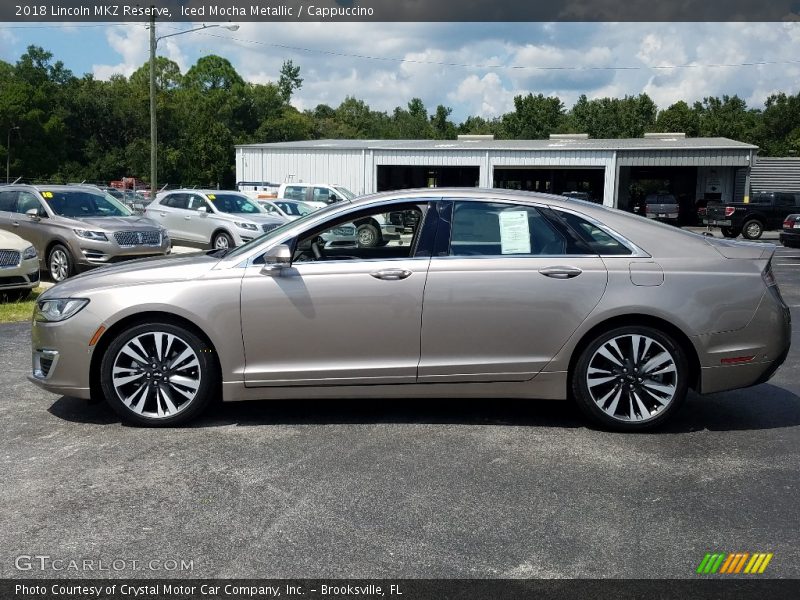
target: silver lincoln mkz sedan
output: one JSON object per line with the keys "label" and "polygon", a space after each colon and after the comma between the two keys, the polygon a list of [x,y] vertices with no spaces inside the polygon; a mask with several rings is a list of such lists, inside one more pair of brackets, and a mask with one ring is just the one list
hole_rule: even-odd
{"label": "silver lincoln mkz sedan", "polygon": [[[639,430],[661,424],[677,411],[689,388],[707,394],[766,382],[786,357],[790,342],[790,316],[770,270],[773,245],[733,242],[696,235],[623,212],[565,198],[497,190],[439,188],[380,194],[334,205],[291,222],[236,249],[139,261],[88,273],[55,286],[40,296],[34,316],[32,381],[51,392],[86,398],[102,395],[124,419],[142,425],[176,425],[197,416],[215,396],[227,400],[313,398],[493,397],[574,399],[583,411],[602,426],[622,430]],[[325,247],[325,233],[352,221],[400,210],[416,225],[398,241],[377,248]]]}

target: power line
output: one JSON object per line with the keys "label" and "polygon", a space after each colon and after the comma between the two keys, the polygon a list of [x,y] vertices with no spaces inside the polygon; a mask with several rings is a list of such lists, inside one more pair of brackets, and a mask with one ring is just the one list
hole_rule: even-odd
{"label": "power line", "polygon": [[[800,60],[759,60],[736,63],[709,63],[705,64],[691,63],[668,65],[593,66],[548,66],[526,65],[480,64],[414,59],[399,57],[385,57],[310,48],[254,40],[232,36],[204,33],[199,33],[199,35],[286,50],[346,58],[351,58],[405,64],[414,64],[485,70],[501,69],[514,70],[553,71],[624,71],[731,68],[769,66],[800,65]],[[22,25],[0,26],[0,29],[12,29],[16,30],[56,28],[60,29],[85,28],[130,27],[130,23],[112,24],[55,25]],[[175,27],[167,27],[176,30],[180,29]]]}

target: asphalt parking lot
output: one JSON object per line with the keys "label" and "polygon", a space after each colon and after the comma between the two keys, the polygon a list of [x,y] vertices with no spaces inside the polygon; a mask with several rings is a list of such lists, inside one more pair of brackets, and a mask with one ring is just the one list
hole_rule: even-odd
{"label": "asphalt parking lot", "polygon": [[[569,403],[504,401],[305,401],[242,403],[218,407],[189,429],[149,430],[123,426],[107,406],[49,394],[29,384],[29,324],[0,325],[0,403],[2,478],[0,489],[0,577],[86,576],[297,577],[563,577],[688,578],[707,551],[775,553],[765,576],[800,578],[800,536],[797,513],[800,502],[800,345],[797,334],[787,362],[769,383],[745,390],[700,397],[694,394],[668,429],[630,436],[591,429]],[[83,571],[19,570],[14,565],[20,555],[45,555],[54,560],[155,561],[192,561],[192,572],[156,570]],[[774,269],[797,324],[800,313],[800,250],[780,249]]]}

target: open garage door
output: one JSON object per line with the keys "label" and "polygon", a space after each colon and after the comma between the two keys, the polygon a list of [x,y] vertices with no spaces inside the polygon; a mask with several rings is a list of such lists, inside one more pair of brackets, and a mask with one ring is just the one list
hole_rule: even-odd
{"label": "open garage door", "polygon": [[494,167],[494,187],[499,188],[525,190],[559,195],[566,194],[579,198],[599,203],[603,201],[605,173],[603,168],[584,168],[580,169],[562,168],[518,167],[514,168],[500,167]]}
{"label": "open garage door", "polygon": [[414,166],[392,165],[378,165],[377,170],[377,192],[404,189],[434,187],[478,187],[480,174],[478,166],[453,167],[447,166]]}

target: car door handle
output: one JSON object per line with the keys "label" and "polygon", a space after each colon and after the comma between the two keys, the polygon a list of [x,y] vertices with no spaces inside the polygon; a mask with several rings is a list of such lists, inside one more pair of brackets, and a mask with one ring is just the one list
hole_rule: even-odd
{"label": "car door handle", "polygon": [[167,215],[167,213],[165,212],[159,212],[158,214],[162,217],[166,217]]}
{"label": "car door handle", "polygon": [[400,280],[405,279],[411,275],[412,271],[401,269],[388,269],[384,270],[381,270],[370,273],[372,277],[383,280]]}
{"label": "car door handle", "polygon": [[19,227],[20,223],[17,221],[12,221],[11,224],[15,227]]}
{"label": "car door handle", "polygon": [[539,270],[539,273],[545,276],[557,279],[567,279],[576,277],[583,272],[580,268],[568,266],[554,266],[545,268]]}
{"label": "car door handle", "polygon": [[184,216],[184,219],[188,221],[189,220],[191,220],[191,216]]}

